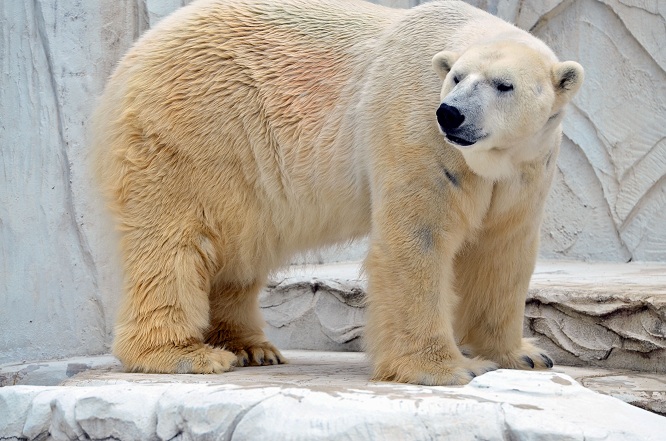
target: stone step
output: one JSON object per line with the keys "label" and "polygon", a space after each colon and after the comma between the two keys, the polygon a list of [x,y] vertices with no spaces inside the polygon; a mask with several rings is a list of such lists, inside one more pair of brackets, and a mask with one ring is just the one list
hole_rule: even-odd
{"label": "stone step", "polygon": [[[666,264],[652,263],[633,263],[625,264],[540,261],[532,279],[526,304],[525,335],[536,339],[538,344],[549,351],[556,363],[573,366],[592,366],[610,369],[666,373]],[[360,337],[364,326],[364,306],[366,281],[359,262],[337,264],[293,266],[275,276],[260,298],[260,304],[268,324],[267,335],[278,347],[299,349],[353,351],[362,349]]]}
{"label": "stone step", "polygon": [[[265,375],[266,380],[274,374],[279,383],[290,382],[294,385],[308,385],[312,378],[303,384],[303,372],[316,377],[318,382],[329,381],[343,386],[346,377],[338,374],[348,372],[353,376],[365,375],[369,378],[370,370],[363,354],[358,352],[331,352],[296,350],[286,350],[282,352],[289,358],[290,363],[286,366],[272,367],[268,370],[261,368],[238,369],[222,377],[212,376],[153,376],[139,375],[135,377],[124,375],[119,361],[110,355],[79,357],[61,360],[31,363],[11,364],[0,366],[0,387],[20,385],[43,386],[72,385],[97,386],[110,384],[120,377],[123,381],[158,382],[191,382],[193,378],[198,382],[251,381],[254,374]],[[661,415],[666,416],[666,374],[648,373],[623,370],[613,370],[591,367],[579,367],[556,365],[552,371],[568,375],[588,389],[617,398],[625,402]]]}
{"label": "stone step", "polygon": [[[466,386],[432,387],[368,381],[370,368],[362,353],[285,351],[290,365],[240,368],[220,375],[157,375],[122,373],[118,362],[107,356],[50,363],[52,375],[58,370],[65,380],[58,386],[8,386],[0,388],[0,436],[4,439],[114,439],[127,440],[228,439],[353,440],[456,439],[513,440],[548,439],[663,440],[666,418],[629,405],[613,397],[599,394],[582,386],[573,379],[579,374],[583,380],[597,379],[597,385],[605,381],[617,388],[614,377],[602,377],[598,371],[569,370],[565,368],[538,372],[499,370],[479,376]],[[49,364],[45,363],[16,378],[23,383]],[[653,379],[664,387],[663,377]],[[0,375],[9,373],[5,366]]]}

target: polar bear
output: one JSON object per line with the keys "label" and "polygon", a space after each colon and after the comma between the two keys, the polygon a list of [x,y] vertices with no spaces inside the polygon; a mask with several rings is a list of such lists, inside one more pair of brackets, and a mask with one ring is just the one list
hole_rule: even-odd
{"label": "polar bear", "polygon": [[115,335],[114,352],[129,371],[164,373],[221,373],[236,365],[266,365],[286,362],[278,350],[264,337],[257,295],[271,273],[303,250],[370,235],[370,249],[364,266],[368,279],[368,320],[365,339],[374,370],[373,379],[436,385],[465,384],[475,376],[499,367],[525,369],[552,367],[551,358],[521,337],[525,297],[537,254],[539,227],[560,144],[563,109],[581,85],[584,70],[575,62],[559,62],[550,49],[538,39],[489,14],[459,1],[432,2],[409,10],[397,10],[353,0],[198,0],[172,14],[143,36],[124,57],[109,80],[93,120],[96,170],[119,227],[126,286]]}

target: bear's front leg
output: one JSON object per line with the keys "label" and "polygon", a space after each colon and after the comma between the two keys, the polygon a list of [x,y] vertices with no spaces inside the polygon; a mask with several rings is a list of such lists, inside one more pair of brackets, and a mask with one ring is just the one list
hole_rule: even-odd
{"label": "bear's front leg", "polygon": [[[540,222],[546,191],[550,182],[548,176],[538,179],[531,175],[542,176],[544,172],[537,168],[532,174],[524,173],[521,179],[522,185],[519,192],[522,198],[508,197],[516,192],[515,184],[499,183],[495,186],[493,202],[475,241],[464,248],[455,260],[455,275],[460,300],[455,322],[456,334],[461,345],[469,348],[471,353],[497,362],[501,368],[524,369],[544,369],[553,367],[553,361],[545,352],[523,337],[523,325],[526,296],[538,253]],[[512,205],[506,201],[515,201]]]}
{"label": "bear's front leg", "polygon": [[388,199],[375,205],[370,250],[365,265],[368,276],[369,314],[366,330],[366,345],[374,366],[374,379],[430,385],[455,385],[466,384],[474,377],[498,368],[492,361],[466,358],[457,347],[453,329],[453,317],[456,300],[453,279],[453,259],[464,238],[465,222],[458,223],[456,217],[442,200],[443,194],[422,189],[419,193],[410,192],[401,197],[402,190],[396,188]]}
{"label": "bear's front leg", "polygon": [[472,353],[495,361],[501,368],[522,369],[543,369],[553,367],[553,362],[547,353],[522,337],[526,294],[535,263],[538,246],[537,232],[524,227],[511,232],[487,230],[479,237],[478,241],[467,248],[457,257],[455,269],[460,297],[459,312],[456,316],[456,332],[462,346],[468,347]]}

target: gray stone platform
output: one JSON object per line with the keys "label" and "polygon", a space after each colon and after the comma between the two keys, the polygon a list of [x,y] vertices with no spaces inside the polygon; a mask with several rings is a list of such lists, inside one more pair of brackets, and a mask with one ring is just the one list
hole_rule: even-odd
{"label": "gray stone platform", "polygon": [[[72,384],[89,386],[106,385],[111,377],[122,372],[120,364],[112,355],[80,357],[56,361],[14,364],[0,366],[0,387],[17,385],[46,386],[69,385],[71,380]],[[661,415],[666,416],[666,374],[646,373],[624,370],[611,370],[589,367],[557,366],[552,371],[568,375],[590,390],[617,398],[625,402]],[[355,353],[287,350],[283,352],[289,356],[290,364],[280,367],[277,377],[281,383],[290,382],[294,385],[307,386],[307,383],[299,383],[303,378],[301,366],[316,366],[322,370],[311,373],[316,376],[319,382],[329,381],[333,383],[343,384],[346,378],[337,374],[348,369],[357,369],[354,375],[370,374],[369,369],[363,358],[363,354]],[[263,374],[267,377],[274,373],[275,368],[269,371],[258,368],[248,368],[225,374],[224,380],[252,381],[252,373]],[[166,377],[139,375],[140,382],[148,380],[166,381]],[[174,382],[187,382],[192,380],[187,376],[173,376],[167,381]],[[205,377],[193,376],[197,382],[206,382]]]}
{"label": "gray stone platform", "polygon": [[57,386],[11,386],[0,388],[0,431],[3,439],[110,439],[133,440],[224,439],[354,440],[377,439],[534,440],[547,439],[570,440],[663,440],[666,418],[629,405],[615,398],[593,392],[577,383],[571,376],[558,371],[533,372],[501,370],[478,376],[468,386],[430,387],[368,381],[369,367],[362,353],[284,351],[291,364],[276,366],[240,368],[220,375],[155,375],[122,373],[117,362],[103,357],[96,359],[97,367],[72,376]]}

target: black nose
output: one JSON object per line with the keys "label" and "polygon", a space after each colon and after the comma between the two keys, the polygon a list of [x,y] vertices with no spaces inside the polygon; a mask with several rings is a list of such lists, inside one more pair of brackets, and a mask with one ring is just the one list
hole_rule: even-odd
{"label": "black nose", "polygon": [[446,104],[442,103],[438,109],[436,113],[438,122],[441,127],[443,131],[454,129],[459,127],[463,122],[465,118],[458,110],[457,108],[450,106]]}

